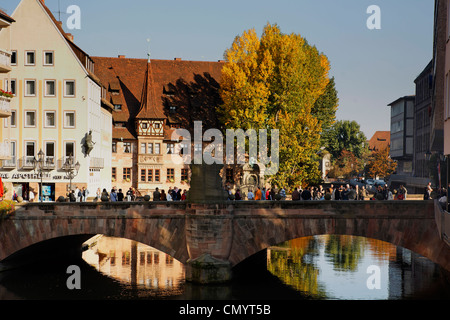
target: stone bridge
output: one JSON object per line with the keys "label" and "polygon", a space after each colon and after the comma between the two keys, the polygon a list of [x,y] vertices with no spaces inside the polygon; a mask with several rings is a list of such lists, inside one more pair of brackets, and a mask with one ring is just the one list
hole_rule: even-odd
{"label": "stone bridge", "polygon": [[431,201],[303,201],[299,202],[285,201],[242,201],[211,204],[192,204],[184,202],[49,203],[35,203],[18,207],[15,212],[0,222],[0,263],[25,248],[46,241],[63,241],[69,237],[78,237],[80,245],[89,238],[97,234],[134,240],[163,251],[186,265],[186,280],[203,283],[210,283],[230,280],[232,273],[232,268],[247,258],[262,250],[289,240],[301,237],[326,234],[354,235],[382,240],[411,250],[426,257],[450,271],[450,248],[440,223],[448,217]]}

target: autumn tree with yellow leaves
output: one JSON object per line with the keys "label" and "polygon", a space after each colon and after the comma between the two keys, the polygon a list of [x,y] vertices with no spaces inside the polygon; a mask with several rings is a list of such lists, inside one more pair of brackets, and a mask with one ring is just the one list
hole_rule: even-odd
{"label": "autumn tree with yellow leaves", "polygon": [[325,116],[316,103],[330,90],[330,80],[329,75],[330,65],[327,57],[298,34],[284,34],[277,25],[266,24],[260,38],[254,29],[247,30],[241,35],[236,37],[232,45],[225,53],[226,63],[222,70],[221,96],[224,103],[217,109],[225,129],[268,129],[278,129],[280,138],[279,151],[280,167],[278,173],[271,178],[271,183],[281,186],[305,185],[311,183],[319,182],[321,178],[317,153],[320,148],[320,137],[326,121],[328,126],[332,124],[337,106],[337,97],[327,110],[331,116]]}

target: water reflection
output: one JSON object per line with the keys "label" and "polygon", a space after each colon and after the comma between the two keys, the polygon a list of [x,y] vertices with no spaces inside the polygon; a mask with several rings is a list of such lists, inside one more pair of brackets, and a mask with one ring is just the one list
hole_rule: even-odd
{"label": "water reflection", "polygon": [[169,255],[149,246],[131,240],[98,235],[85,243],[90,248],[83,253],[83,259],[101,273],[122,283],[137,286],[141,289],[148,289],[153,290],[165,295],[179,294],[184,281],[184,265]]}
{"label": "water reflection", "polygon": [[[308,296],[317,299],[359,299],[370,300],[399,299],[423,297],[450,298],[449,285],[441,274],[442,270],[434,263],[410,251],[379,240],[351,236],[325,235],[304,238],[293,240],[268,249],[268,270],[286,284]],[[369,270],[369,266],[377,266],[379,271],[380,288],[374,289],[367,285],[368,278],[373,274]]]}
{"label": "water reflection", "polygon": [[[203,286],[185,282],[185,266],[170,256],[149,246],[133,241],[97,235],[87,242],[89,249],[83,253],[83,260],[78,256],[75,260],[45,261],[30,264],[21,268],[0,273],[0,299],[75,299],[160,300],[164,299],[205,300],[279,299],[284,300],[323,299],[364,299],[368,300],[403,299],[450,299],[450,285],[440,267],[430,261],[408,250],[377,240],[348,236],[325,235],[296,239],[257,253],[236,267],[234,280],[230,283],[218,286]],[[82,290],[68,290],[66,286],[68,265],[76,265],[81,267]],[[380,289],[370,290],[367,285],[368,267],[374,265],[380,268]]]}

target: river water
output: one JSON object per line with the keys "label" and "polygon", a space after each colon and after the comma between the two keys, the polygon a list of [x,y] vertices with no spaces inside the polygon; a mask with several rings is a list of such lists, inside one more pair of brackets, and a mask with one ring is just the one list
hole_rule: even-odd
{"label": "river water", "polygon": [[[43,262],[7,272],[0,273],[0,299],[5,300],[101,299],[132,300],[154,300],[277,299],[316,300],[392,300],[415,299],[450,299],[450,285],[447,274],[438,265],[410,251],[381,241],[359,237],[330,235],[318,236],[296,239],[270,248],[250,258],[235,269],[237,275],[231,284],[216,286],[202,286],[184,282],[184,265],[166,254],[151,247],[130,240],[113,238],[98,235],[87,242],[88,249],[84,251],[82,259],[73,261]],[[72,275],[67,269],[69,265],[76,265],[79,269],[79,289],[70,290],[67,285]]]}

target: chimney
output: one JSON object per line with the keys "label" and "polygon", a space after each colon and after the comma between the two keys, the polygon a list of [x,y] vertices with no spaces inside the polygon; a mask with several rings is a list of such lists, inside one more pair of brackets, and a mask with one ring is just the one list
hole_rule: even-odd
{"label": "chimney", "polygon": [[72,42],[74,41],[74,36],[72,34],[68,33],[66,35],[68,39]]}
{"label": "chimney", "polygon": [[118,58],[123,59],[127,58],[126,57],[125,55],[118,55]]}

